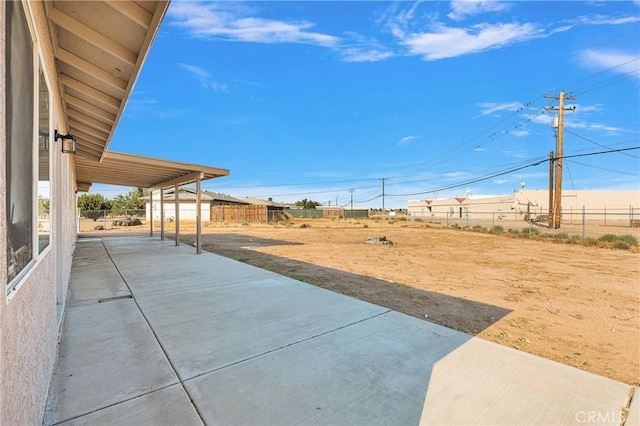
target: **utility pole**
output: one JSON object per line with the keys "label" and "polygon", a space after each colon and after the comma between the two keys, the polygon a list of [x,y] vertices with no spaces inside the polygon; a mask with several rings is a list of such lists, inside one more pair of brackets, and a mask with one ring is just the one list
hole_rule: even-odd
{"label": "utility pole", "polygon": [[554,196],[553,198],[554,182],[554,152],[550,150],[549,159],[549,206],[548,213],[549,221],[548,228],[552,229],[554,224],[553,215],[554,210],[553,205]]}
{"label": "utility pole", "polygon": [[353,194],[355,190],[356,189],[350,189],[348,190],[350,194],[350,207],[352,211],[353,209]]}
{"label": "utility pole", "polygon": [[554,229],[559,229],[561,224],[561,210],[562,178],[563,142],[564,114],[565,110],[575,111],[575,106],[568,108],[564,108],[564,100],[576,100],[575,95],[570,95],[566,96],[564,91],[561,91],[559,96],[551,96],[544,93],[544,97],[559,100],[559,106],[545,108],[547,111],[558,110],[558,132],[556,145],[555,186],[555,200],[554,205],[555,209],[554,218]]}
{"label": "utility pole", "polygon": [[382,184],[382,216],[384,219],[385,213],[385,182],[386,178],[381,178]]}

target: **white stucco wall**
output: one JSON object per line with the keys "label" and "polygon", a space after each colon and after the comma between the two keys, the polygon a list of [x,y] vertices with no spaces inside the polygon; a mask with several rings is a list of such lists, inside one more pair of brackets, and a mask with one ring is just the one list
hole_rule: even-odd
{"label": "white stucco wall", "polygon": [[[0,350],[0,425],[31,425],[42,424],[49,384],[56,357],[61,305],[64,301],[70,270],[76,235],[75,226],[75,191],[69,156],[54,151],[52,156],[51,183],[51,237],[50,244],[25,271],[14,291],[7,295],[7,267],[6,173],[6,136],[5,85],[1,84],[0,90],[0,192],[0,259],[4,259],[0,268]],[[0,63],[5,64],[5,24],[4,1],[0,3]],[[0,81],[6,81],[4,66],[0,66]],[[44,68],[50,81],[55,82],[55,74]],[[55,120],[55,110],[51,118]],[[53,121],[53,129],[58,126]]]}
{"label": "white stucco wall", "polygon": [[[462,217],[466,217],[467,211],[472,218],[479,219],[490,219],[499,216],[505,220],[522,220],[527,210],[527,204],[531,202],[530,209],[532,215],[548,214],[549,201],[548,196],[548,190],[533,190],[526,189],[516,191],[510,195],[482,198],[460,196],[461,202],[454,198],[433,200],[409,200],[408,205],[408,214],[415,217],[428,218],[460,218],[460,209],[462,209]],[[606,216],[611,223],[618,222],[622,224],[628,223],[631,212],[636,220],[640,215],[640,191],[612,191],[562,190],[562,211],[563,221],[576,221],[581,219],[583,205],[585,209],[587,220],[595,220],[602,221]]]}
{"label": "white stucco wall", "polygon": [[[190,202],[184,201],[180,203],[179,212],[180,221],[186,220],[196,222],[196,211],[197,211],[195,202]],[[175,219],[175,204],[172,199],[170,202],[164,201],[164,214],[165,220]],[[211,217],[210,210],[210,202],[201,202],[201,219],[202,223],[209,222]],[[153,220],[160,220],[160,202],[153,199]],[[145,217],[148,221],[150,217],[150,203],[146,203],[146,213]]]}

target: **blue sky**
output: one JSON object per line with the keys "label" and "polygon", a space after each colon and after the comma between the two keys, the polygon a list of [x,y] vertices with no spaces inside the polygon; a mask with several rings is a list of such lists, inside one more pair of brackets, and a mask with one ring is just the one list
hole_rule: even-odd
{"label": "blue sky", "polygon": [[[109,149],[230,169],[230,177],[204,182],[203,188],[239,197],[252,196],[292,202],[306,197],[330,205],[350,203],[349,189],[354,189],[354,204],[381,207],[382,178],[385,178],[385,207],[406,207],[407,199],[443,198],[468,193],[474,196],[511,193],[524,180],[529,188],[548,188],[548,163],[512,170],[547,158],[556,143],[551,121],[556,112],[545,112],[544,107],[557,106],[556,100],[543,97],[544,93],[556,96],[563,90],[576,96],[565,104],[577,108],[565,114],[565,156],[640,147],[640,1],[497,2],[491,1],[410,2],[361,1],[295,2],[190,2],[172,1]],[[640,149],[565,159],[563,188],[639,190]],[[111,197],[122,188],[96,185],[93,190]]]}

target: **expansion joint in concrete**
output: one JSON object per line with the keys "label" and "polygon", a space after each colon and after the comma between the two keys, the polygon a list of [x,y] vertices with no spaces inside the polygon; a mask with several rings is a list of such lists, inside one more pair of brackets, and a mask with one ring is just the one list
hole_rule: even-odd
{"label": "expansion joint in concrete", "polygon": [[125,277],[124,277],[103,241],[101,242],[111,262],[127,288],[131,297],[154,337],[154,338],[158,344],[171,368],[178,379],[181,386],[188,397],[201,422],[205,425],[207,424],[199,408],[195,403],[193,397],[186,387],[183,379],[168,354],[166,349],[160,340],[156,332],[136,299],[135,295]]}

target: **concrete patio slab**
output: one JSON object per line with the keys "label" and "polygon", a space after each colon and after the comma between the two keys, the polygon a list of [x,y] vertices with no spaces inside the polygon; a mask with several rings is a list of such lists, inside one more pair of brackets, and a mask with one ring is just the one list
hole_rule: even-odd
{"label": "concrete patio slab", "polygon": [[100,240],[94,240],[84,241],[80,240],[81,248],[76,250],[72,266],[71,281],[77,284],[69,287],[68,306],[73,306],[85,303],[91,303],[98,300],[125,296],[130,295],[129,290],[108,256],[105,248]]}
{"label": "concrete patio slab", "polygon": [[64,426],[79,425],[90,426],[117,423],[123,425],[151,425],[155,426],[174,425],[190,426],[203,424],[190,401],[188,396],[181,385],[174,385],[169,387],[140,396],[122,403],[105,408],[92,413],[60,424]]}
{"label": "concrete patio slab", "polygon": [[480,339],[473,338],[435,363],[425,402],[420,424],[431,425],[488,424],[503,425],[559,424],[566,425],[586,423],[586,413],[609,413],[609,421],[599,420],[597,424],[620,424],[620,415],[626,403],[629,386],[612,380],[507,347]]}
{"label": "concrete patio slab", "polygon": [[633,394],[628,413],[626,415],[625,422],[625,426],[640,426],[640,388],[636,387],[633,390]]}
{"label": "concrete patio slab", "polygon": [[152,332],[132,299],[118,299],[110,302],[71,307],[67,309],[60,342],[57,363],[51,385],[47,411],[46,423],[53,424],[87,414],[179,382]]}
{"label": "concrete patio slab", "polygon": [[415,425],[419,421],[426,392],[429,386],[432,364],[472,337],[461,333],[392,311],[328,333],[187,381],[185,385],[198,405],[206,422],[210,424],[241,424],[282,425],[305,424],[348,425]]}
{"label": "concrete patio slab", "polygon": [[[599,414],[599,424],[619,424],[632,387],[484,340],[209,253],[195,254],[195,248],[147,237],[118,237],[76,246],[79,269],[99,265],[93,273],[74,274],[70,286],[76,304],[68,304],[56,370],[52,382],[45,425],[65,422],[84,424],[327,424],[595,424],[590,420]],[[133,298],[100,303],[95,295],[114,294],[114,270]],[[627,418],[627,425],[634,421],[639,401],[636,395]],[[175,416],[159,414],[175,409]],[[113,260],[113,272],[105,267]],[[110,280],[95,275],[104,273]]]}

